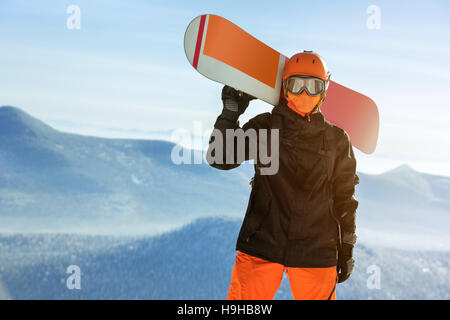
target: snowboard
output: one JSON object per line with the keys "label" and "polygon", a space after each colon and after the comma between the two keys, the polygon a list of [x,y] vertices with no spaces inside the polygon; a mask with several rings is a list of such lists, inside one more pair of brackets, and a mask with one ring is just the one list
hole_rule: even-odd
{"label": "snowboard", "polygon": [[[282,76],[285,63],[289,58],[276,51],[226,19],[212,14],[206,14],[197,17],[190,22],[186,30],[184,38],[184,47],[186,56],[192,66],[203,76],[247,93],[274,106],[278,104],[282,96]],[[349,134],[352,145],[367,154],[373,153],[377,145],[379,126],[379,116],[378,109],[374,101],[368,97],[335,82],[330,81],[325,100],[319,109],[327,120],[343,129]]]}

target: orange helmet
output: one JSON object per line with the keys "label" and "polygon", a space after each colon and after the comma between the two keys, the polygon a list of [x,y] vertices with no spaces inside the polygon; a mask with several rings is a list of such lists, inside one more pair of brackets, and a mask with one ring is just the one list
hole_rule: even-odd
{"label": "orange helmet", "polygon": [[320,100],[312,110],[311,112],[313,112],[320,107],[326,96],[326,91],[329,84],[330,74],[326,65],[325,61],[317,54],[312,51],[306,51],[293,55],[286,63],[283,72],[283,86],[284,98],[287,99],[288,97],[288,92],[284,85],[285,80],[291,76],[297,75],[304,76],[309,76],[318,78],[324,81],[325,86],[323,91],[320,94]]}
{"label": "orange helmet", "polygon": [[283,81],[289,77],[295,75],[303,75],[316,77],[322,80],[326,83],[328,82],[330,75],[328,69],[324,60],[317,54],[312,51],[305,51],[304,52],[295,54],[289,59],[285,65],[283,73]]}

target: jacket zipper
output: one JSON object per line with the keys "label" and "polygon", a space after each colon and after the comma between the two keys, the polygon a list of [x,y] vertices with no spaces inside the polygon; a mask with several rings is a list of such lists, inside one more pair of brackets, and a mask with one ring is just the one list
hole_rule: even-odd
{"label": "jacket zipper", "polygon": [[329,200],[329,204],[331,207],[331,214],[333,218],[336,222],[338,227],[338,239],[339,249],[340,251],[342,247],[341,232],[341,228],[340,223],[337,217],[335,216],[334,211],[334,205],[331,199]]}
{"label": "jacket zipper", "polygon": [[330,190],[331,186],[329,181],[327,191],[328,189],[328,203],[329,205],[330,213],[334,220],[336,221],[338,229],[338,246],[339,246],[338,250],[340,251],[342,247],[341,232],[341,226],[338,218],[335,216],[334,211],[334,202],[331,195],[330,196],[331,191]]}

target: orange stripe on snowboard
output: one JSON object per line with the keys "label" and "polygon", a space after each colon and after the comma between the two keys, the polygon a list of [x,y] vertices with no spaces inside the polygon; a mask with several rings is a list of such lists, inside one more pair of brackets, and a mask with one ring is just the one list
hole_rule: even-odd
{"label": "orange stripe on snowboard", "polygon": [[[203,54],[220,61],[234,68],[275,89],[276,84],[279,59],[279,53],[253,37],[225,19],[211,14],[209,18]],[[255,54],[250,56],[245,54],[240,54],[243,52],[254,52]]]}

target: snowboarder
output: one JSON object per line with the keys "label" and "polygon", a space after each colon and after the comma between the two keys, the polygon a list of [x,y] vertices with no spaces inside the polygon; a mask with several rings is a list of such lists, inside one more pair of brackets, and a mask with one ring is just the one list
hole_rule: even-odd
{"label": "snowboarder", "polygon": [[[255,174],[251,181],[252,188],[246,212],[236,244],[237,252],[227,299],[273,299],[286,270],[294,299],[335,299],[336,282],[343,282],[349,278],[353,270],[353,248],[356,242],[355,219],[358,202],[354,196],[355,185],[360,182],[356,172],[356,161],[349,136],[344,130],[328,122],[320,111],[320,106],[324,100],[330,77],[325,61],[317,54],[311,51],[306,51],[294,55],[287,61],[283,74],[283,96],[278,105],[270,112],[259,114],[240,127],[238,120],[254,97],[225,85],[222,91],[223,109],[213,126],[223,134],[223,163],[209,162],[211,166],[226,171],[236,167],[241,163],[226,163],[228,141],[224,130],[279,129],[279,168],[277,173],[272,175],[260,175],[261,162],[254,158]],[[251,141],[245,140],[245,160],[249,160],[248,145]],[[212,148],[213,136],[211,136],[208,152],[214,155]]]}

